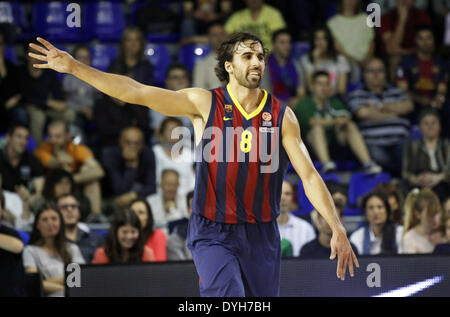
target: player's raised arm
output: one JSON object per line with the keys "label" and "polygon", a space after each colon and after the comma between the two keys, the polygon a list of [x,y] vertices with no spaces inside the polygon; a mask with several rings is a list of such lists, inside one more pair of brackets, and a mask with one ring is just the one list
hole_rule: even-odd
{"label": "player's raised arm", "polygon": [[44,46],[37,45],[31,42],[30,47],[41,54],[38,54],[29,52],[29,56],[46,63],[32,65],[37,68],[48,68],[59,72],[70,73],[108,95],[128,103],[147,106],[154,110],[166,115],[173,116],[186,116],[193,117],[202,115],[198,105],[202,103],[195,102],[195,96],[198,89],[198,94],[209,94],[206,90],[203,93],[200,88],[194,88],[183,90],[178,92],[142,84],[126,76],[103,72],[80,62],[73,58],[69,53],[55,48],[52,44],[38,36],[37,40]]}
{"label": "player's raised arm", "polygon": [[295,115],[288,106],[284,115],[282,127],[282,140],[283,146],[287,153],[293,166],[301,179],[307,196],[317,211],[320,213],[330,226],[333,232],[331,243],[331,261],[338,255],[337,274],[337,278],[345,279],[346,270],[348,265],[350,276],[354,275],[353,262],[359,268],[358,262],[349,242],[344,228],[340,221],[331,196],[325,184],[313,164],[306,148],[301,138],[299,124]]}

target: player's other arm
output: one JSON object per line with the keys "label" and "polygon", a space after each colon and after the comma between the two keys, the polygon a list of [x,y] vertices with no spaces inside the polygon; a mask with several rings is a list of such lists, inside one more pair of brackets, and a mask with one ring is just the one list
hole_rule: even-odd
{"label": "player's other arm", "polygon": [[33,64],[37,68],[49,68],[59,72],[69,73],[91,85],[109,96],[116,98],[128,103],[146,106],[165,115],[172,116],[186,116],[191,117],[204,116],[204,109],[199,108],[205,103],[196,103],[195,96],[209,94],[208,91],[198,88],[194,88],[177,91],[173,91],[156,87],[145,85],[125,76],[103,72],[82,63],[73,58],[69,53],[56,48],[49,42],[41,38],[36,39],[44,46],[40,46],[32,43],[30,47],[41,54],[29,53],[30,56],[38,60],[46,62],[42,64]]}
{"label": "player's other arm", "polygon": [[351,247],[346,235],[346,231],[340,221],[331,196],[322,179],[315,168],[312,162],[308,152],[301,138],[299,124],[295,115],[291,109],[287,107],[284,115],[282,127],[282,143],[288,155],[293,166],[300,177],[304,186],[305,192],[308,198],[312,203],[316,210],[320,213],[330,226],[333,232],[331,243],[331,254],[330,259],[334,259],[337,254],[338,258],[337,276],[344,281],[347,265],[351,276],[353,276],[353,262],[359,267],[356,257]]}

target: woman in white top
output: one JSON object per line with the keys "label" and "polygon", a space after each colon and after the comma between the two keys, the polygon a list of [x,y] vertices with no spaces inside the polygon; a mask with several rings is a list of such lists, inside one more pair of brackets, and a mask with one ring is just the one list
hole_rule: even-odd
{"label": "woman in white top", "polygon": [[400,242],[403,229],[402,226],[399,226],[389,220],[391,211],[387,198],[383,194],[375,192],[371,192],[362,200],[362,208],[365,212],[367,224],[354,232],[350,237],[350,242],[354,244],[360,255],[392,254],[401,253]]}
{"label": "woman in white top", "polygon": [[313,33],[310,45],[310,52],[301,56],[301,65],[304,70],[308,89],[311,91],[312,79],[313,74],[317,71],[323,71],[328,72],[332,88],[331,94],[334,95],[339,94],[343,96],[347,93],[348,74],[350,71],[350,67],[346,58],[336,52],[331,34],[327,27],[318,27]]}
{"label": "woman in white top", "polygon": [[32,232],[30,236],[29,245],[26,246],[23,252],[23,264],[27,273],[34,273],[39,272],[43,279],[43,288],[45,295],[53,297],[64,296],[65,281],[64,274],[66,266],[70,263],[84,264],[85,262],[78,246],[67,241],[65,237],[64,224],[63,217],[54,204],[50,203],[45,203],[38,209],[35,219]]}
{"label": "woman in white top", "polygon": [[426,188],[421,190],[416,188],[411,191],[406,198],[405,207],[405,232],[402,240],[403,252],[412,254],[423,253],[432,253],[436,245],[445,242],[445,238],[440,226],[441,206],[438,196],[431,190]]}

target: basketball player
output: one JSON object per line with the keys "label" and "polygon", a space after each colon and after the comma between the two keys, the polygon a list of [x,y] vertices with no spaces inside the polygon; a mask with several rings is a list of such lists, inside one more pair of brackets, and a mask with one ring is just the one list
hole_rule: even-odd
{"label": "basketball player", "polygon": [[[42,38],[36,38],[43,46],[29,44],[38,54],[29,52],[30,56],[45,63],[33,65],[37,68],[47,68],[76,76],[104,93],[128,103],[144,105],[167,116],[188,116],[194,125],[196,146],[201,148],[202,160],[197,163],[195,191],[188,231],[188,243],[200,280],[200,292],[202,296],[258,296],[278,296],[280,271],[280,238],[276,220],[279,210],[282,183],[287,164],[289,159],[304,184],[306,195],[333,230],[330,260],[338,256],[336,276],[344,281],[348,266],[350,276],[354,275],[353,264],[360,267],[347,238],[346,232],[337,215],[333,201],[322,179],[314,167],[300,135],[299,124],[292,110],[265,91],[258,88],[264,73],[266,52],[260,39],[250,33],[237,33],[230,36],[221,46],[218,52],[218,64],[215,71],[221,81],[226,81],[228,85],[210,91],[198,88],[192,88],[174,91],[143,85],[128,77],[102,72],[79,62],[66,52],[58,49]],[[263,160],[260,151],[266,145],[270,160]],[[229,151],[229,139],[237,144],[237,151]]]}

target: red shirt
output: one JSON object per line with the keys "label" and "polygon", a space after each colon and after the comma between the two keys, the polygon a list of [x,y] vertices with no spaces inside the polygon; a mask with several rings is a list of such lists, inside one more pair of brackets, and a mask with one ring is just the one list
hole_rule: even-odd
{"label": "red shirt", "polygon": [[157,230],[154,230],[152,235],[151,235],[146,243],[146,245],[154,251],[155,261],[160,261],[162,262],[167,260],[167,254],[166,250],[167,244],[167,239],[166,235],[163,230],[159,229],[155,229]]}
{"label": "red shirt", "polygon": [[[110,263],[110,261],[105,252],[105,251],[104,247],[101,247],[96,250],[94,257],[91,263],[94,264],[106,264]],[[152,249],[146,246],[144,246],[144,250],[142,258],[142,262],[153,262],[155,261],[155,257],[154,253]]]}

